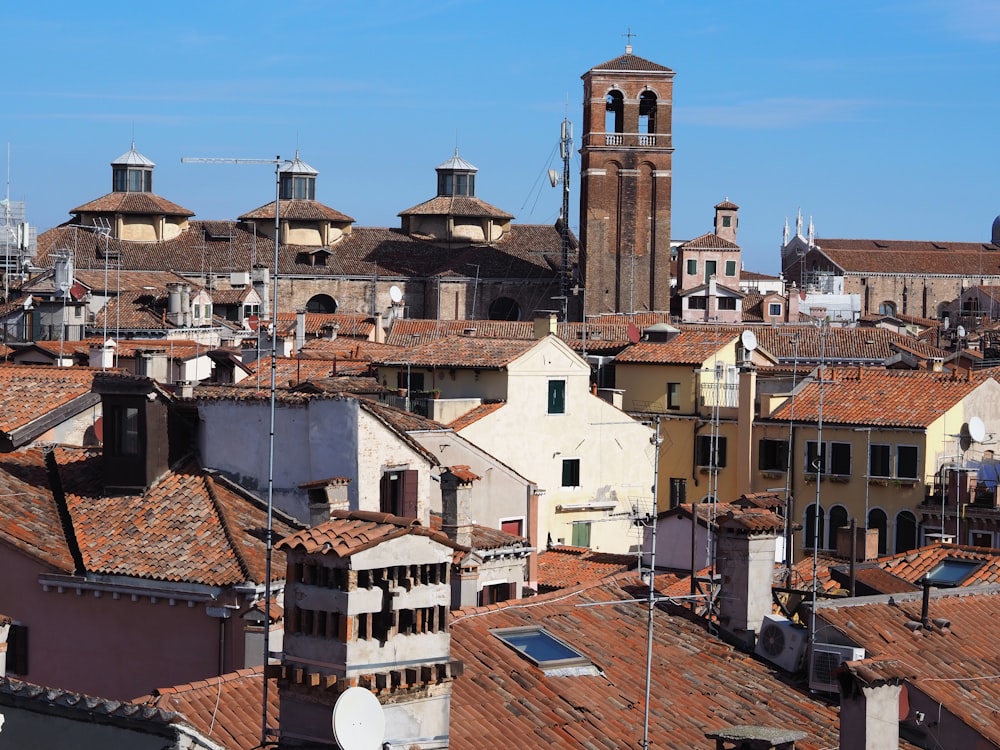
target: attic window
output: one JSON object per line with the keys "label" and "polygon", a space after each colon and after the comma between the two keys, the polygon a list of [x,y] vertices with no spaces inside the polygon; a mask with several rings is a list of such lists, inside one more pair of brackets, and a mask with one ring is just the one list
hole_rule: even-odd
{"label": "attic window", "polygon": [[926,579],[932,584],[939,587],[957,587],[985,564],[983,560],[968,560],[953,558],[946,558],[939,563],[927,574]]}
{"label": "attic window", "polygon": [[547,672],[554,670],[573,670],[574,675],[582,668],[588,674],[597,674],[598,672],[589,659],[539,626],[525,626],[490,630],[493,635]]}

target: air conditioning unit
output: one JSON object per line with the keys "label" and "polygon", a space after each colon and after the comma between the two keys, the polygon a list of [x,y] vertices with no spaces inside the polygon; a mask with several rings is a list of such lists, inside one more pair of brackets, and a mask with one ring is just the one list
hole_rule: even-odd
{"label": "air conditioning unit", "polygon": [[824,692],[839,692],[839,686],[833,673],[843,662],[861,660],[867,656],[864,648],[834,644],[814,643],[810,658],[809,681],[809,689]]}
{"label": "air conditioning unit", "polygon": [[756,654],[784,670],[790,672],[798,671],[802,666],[808,642],[808,630],[780,615],[766,615],[759,631],[755,650]]}

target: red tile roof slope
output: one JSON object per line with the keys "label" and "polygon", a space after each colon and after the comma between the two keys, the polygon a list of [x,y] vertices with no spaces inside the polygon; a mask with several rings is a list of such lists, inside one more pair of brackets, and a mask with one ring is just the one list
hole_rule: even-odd
{"label": "red tile roof slope", "polygon": [[540,593],[577,586],[581,584],[594,582],[636,567],[638,562],[638,555],[630,555],[606,553],[580,547],[565,546],[549,547],[538,554],[538,584]]}
{"label": "red tile roof slope", "polygon": [[958,378],[951,375],[918,370],[885,370],[877,368],[824,367],[821,384],[817,379],[807,383],[796,393],[793,404],[791,398],[783,404],[770,417],[775,420],[787,420],[793,417],[799,423],[819,421],[821,398],[823,423],[895,427],[925,428],[940,418],[944,411],[953,407],[982,384],[979,379]]}
{"label": "red tile roof slope", "polygon": [[[186,582],[215,586],[264,581],[265,545],[254,533],[266,527],[266,508],[262,502],[212,474],[190,464],[167,472],[146,494],[106,496],[103,491],[101,457],[85,450],[57,448],[56,454],[73,528],[87,571],[103,575],[117,575],[163,581]],[[0,539],[64,573],[74,569],[40,449],[0,454],[0,490],[7,498],[0,513]],[[296,530],[291,521],[280,514],[274,520],[275,533],[286,536]],[[284,564],[280,559],[273,563],[273,579],[283,578]]]}
{"label": "red tile roof slope", "polygon": [[848,361],[880,362],[894,355],[892,344],[899,342],[927,357],[945,357],[948,353],[926,343],[915,337],[878,327],[845,328],[837,327],[819,328],[815,326],[752,326],[760,347],[781,360],[791,362],[796,358],[800,361],[819,361],[821,357],[828,363]]}
{"label": "red tile roof slope", "polygon": [[908,684],[979,732],[994,746],[1000,746],[1000,682],[995,678],[1000,668],[994,646],[1000,639],[1000,592],[994,587],[975,589],[952,589],[932,591],[929,609],[930,619],[950,622],[945,628],[935,624],[912,631],[908,624],[921,621],[921,593],[895,594],[890,601],[885,597],[825,601],[819,604],[816,615],[821,622],[840,631],[849,639],[864,647],[870,659],[899,659],[915,677]]}
{"label": "red tile roof slope", "polygon": [[454,549],[461,548],[442,533],[421,525],[417,519],[400,517],[391,514],[367,511],[332,511],[330,521],[295,533],[279,541],[275,549],[301,551],[307,553],[323,552],[341,557],[347,557],[386,541],[411,534],[427,536]]}
{"label": "red tile roof slope", "polygon": [[[151,694],[134,699],[134,703],[179,714],[191,727],[228,750],[252,750],[259,747],[263,693],[263,667],[253,667],[206,680],[154,690]],[[278,727],[279,707],[279,693],[276,680],[270,679],[268,691],[267,726]]]}
{"label": "red tile roof slope", "polygon": [[987,276],[1000,274],[1000,247],[989,243],[838,239],[816,239],[819,251],[847,273],[907,273],[923,275],[938,274],[968,276]]}
{"label": "red tile roof slope", "polygon": [[[523,749],[562,747],[632,747],[643,735],[644,694],[646,663],[647,608],[644,603],[626,601],[644,596],[644,589],[630,572],[603,583],[475,610],[458,611],[451,624],[452,656],[464,661],[464,674],[454,682],[451,710],[451,747],[456,748],[505,747],[513,740]],[[801,750],[836,747],[838,743],[837,709],[793,688],[769,666],[709,635],[702,624],[656,607],[653,614],[653,661],[651,673],[650,739],[653,747],[706,747],[705,733],[726,725],[750,724],[805,731],[808,737],[796,745]],[[490,629],[516,626],[540,626],[580,651],[602,671],[599,676],[549,676],[491,634]]]}
{"label": "red tile roof slope", "polygon": [[[424,343],[429,340],[459,335],[470,338],[534,339],[534,321],[459,320],[447,321],[416,319],[395,319],[387,337],[387,343],[401,347],[408,347]],[[574,349],[581,350],[585,347],[590,352],[612,349],[619,349],[629,343],[627,329],[628,323],[623,320],[613,320],[609,322],[596,322],[589,320],[586,324],[574,322],[556,324],[556,335]]]}
{"label": "red tile roof slope", "polygon": [[727,330],[683,330],[668,342],[649,341],[641,341],[625,349],[615,357],[615,363],[675,364],[699,365],[727,346],[731,345],[737,334]]}
{"label": "red tile roof slope", "polygon": [[447,336],[409,348],[397,359],[393,357],[375,359],[376,364],[388,365],[402,363],[424,367],[443,367],[489,369],[502,369],[539,343],[533,339],[490,339],[477,337]]}
{"label": "red tile roof slope", "polygon": [[7,433],[24,426],[42,417],[55,409],[90,393],[92,389],[94,373],[100,371],[87,368],[54,368],[49,366],[5,365],[0,365],[0,431]]}
{"label": "red tile roof slope", "polygon": [[459,432],[470,425],[491,414],[506,405],[506,402],[498,402],[494,403],[488,403],[479,405],[460,417],[447,424],[447,426],[457,432]]}

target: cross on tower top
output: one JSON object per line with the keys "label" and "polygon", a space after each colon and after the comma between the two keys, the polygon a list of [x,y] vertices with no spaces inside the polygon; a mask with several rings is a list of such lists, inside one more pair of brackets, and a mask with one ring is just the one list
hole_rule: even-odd
{"label": "cross on tower top", "polygon": [[624,35],[627,39],[626,50],[626,54],[632,54],[632,48],[631,39],[638,35],[632,32],[631,33],[631,28],[627,26],[627,31]]}

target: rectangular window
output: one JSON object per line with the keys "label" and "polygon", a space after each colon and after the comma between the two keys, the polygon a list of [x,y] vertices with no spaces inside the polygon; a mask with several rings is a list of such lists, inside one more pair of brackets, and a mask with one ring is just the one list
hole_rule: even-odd
{"label": "rectangular window", "polygon": [[762,439],[759,443],[759,452],[758,459],[759,469],[763,471],[777,471],[786,472],[788,467],[788,443],[784,440]]}
{"label": "rectangular window", "polygon": [[713,441],[712,435],[700,435],[697,437],[696,452],[696,464],[700,467],[708,467],[721,468],[726,466],[726,438],[722,436],[716,436]]}
{"label": "rectangular window", "polygon": [[401,370],[397,374],[397,388],[408,388],[411,395],[415,392],[424,391],[424,373]]}
{"label": "rectangular window", "polygon": [[731,227],[731,222],[732,216],[726,215],[722,217],[722,225],[725,229]]}
{"label": "rectangular window", "polygon": [[591,522],[576,522],[572,524],[572,546],[581,547],[589,547],[591,536]]}
{"label": "rectangular window", "polygon": [[667,402],[666,407],[670,410],[680,410],[680,394],[679,396],[680,383],[676,382],[668,382],[666,395],[667,397]]}
{"label": "rectangular window", "polygon": [[523,519],[511,519],[507,520],[502,520],[500,526],[501,530],[505,533],[517,536],[523,536]]}
{"label": "rectangular window", "polygon": [[701,296],[694,296],[692,297],[688,297],[687,302],[688,309],[697,310],[707,310],[707,297]]}
{"label": "rectangular window", "polygon": [[516,598],[516,584],[512,583],[502,582],[503,583],[490,584],[483,587],[478,594],[478,605],[482,606],[510,600]]}
{"label": "rectangular window", "polygon": [[548,402],[547,410],[548,414],[561,414],[565,413],[565,380],[550,380],[548,383]]}
{"label": "rectangular window", "polygon": [[686,262],[686,269],[687,275],[693,276],[697,274],[697,259],[688,259]]}
{"label": "rectangular window", "polygon": [[117,407],[114,411],[117,430],[117,451],[113,451],[118,455],[138,455],[140,451],[139,434],[139,409],[135,407]]}
{"label": "rectangular window", "polygon": [[380,511],[405,518],[417,518],[417,512],[418,474],[417,470],[387,471],[382,476],[380,484]]}
{"label": "rectangular window", "polygon": [[737,309],[737,299],[734,297],[718,297],[718,310],[728,310],[733,311]]}
{"label": "rectangular window", "polygon": [[814,441],[806,441],[806,462],[805,469],[807,473],[814,474],[818,471],[823,475],[846,476],[851,475],[851,444],[834,442],[819,445]]}
{"label": "rectangular window", "polygon": [[193,304],[193,315],[194,319],[200,319],[201,315],[201,308],[200,304]]}
{"label": "rectangular window", "polygon": [[671,477],[669,485],[670,489],[670,508],[672,509],[681,504],[686,503],[686,479],[682,478]]}
{"label": "rectangular window", "polygon": [[580,459],[576,458],[562,460],[562,487],[580,487]]}
{"label": "rectangular window", "polygon": [[725,264],[725,276],[736,276],[736,267],[737,265],[735,260],[727,260]]}
{"label": "rectangular window", "polygon": [[891,446],[883,444],[873,444],[870,446],[869,467],[869,476],[883,478],[887,478],[892,476],[891,460]]}
{"label": "rectangular window", "polygon": [[918,454],[917,446],[911,446],[901,445],[897,447],[897,477],[904,479],[919,479]]}
{"label": "rectangular window", "polygon": [[780,303],[769,303],[768,309],[769,311],[769,316],[782,316],[782,307]]}
{"label": "rectangular window", "polygon": [[715,276],[717,272],[717,261],[713,260],[708,260],[710,261],[705,261],[705,274],[704,279],[705,283],[709,282],[712,276]]}

